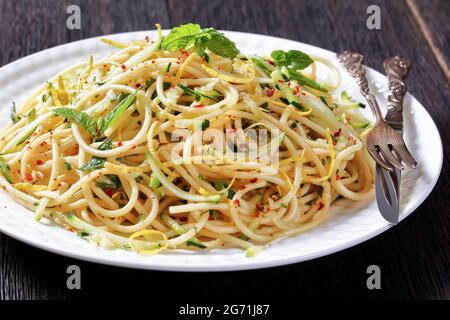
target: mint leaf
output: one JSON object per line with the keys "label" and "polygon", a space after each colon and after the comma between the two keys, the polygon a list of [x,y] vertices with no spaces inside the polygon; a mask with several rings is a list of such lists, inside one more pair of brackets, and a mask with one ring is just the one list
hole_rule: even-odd
{"label": "mint leaf", "polygon": [[99,145],[98,150],[104,151],[109,150],[113,149],[112,148],[112,140],[109,138],[106,139],[106,140],[102,142],[100,146]]}
{"label": "mint leaf", "polygon": [[181,25],[173,28],[169,34],[163,39],[161,46],[163,50],[175,51],[183,49],[190,45],[194,43],[197,34],[200,33],[200,26],[197,24],[188,23],[190,24]]}
{"label": "mint leaf", "polygon": [[201,31],[209,37],[208,41],[206,42],[206,46],[208,49],[216,54],[226,58],[234,58],[239,52],[234,43],[229,39],[222,33],[212,28],[208,28]]}
{"label": "mint leaf", "polygon": [[239,52],[234,43],[226,37],[223,33],[219,32],[213,28],[206,28],[201,30],[199,25],[190,23],[173,28],[169,34],[163,39],[161,47],[164,50],[175,51],[183,49],[188,47],[194,45],[198,55],[207,60],[208,60],[208,56],[205,52],[206,48],[223,57],[230,58],[234,58]]}
{"label": "mint leaf", "polygon": [[[80,167],[81,172],[82,171],[91,171],[103,168],[104,166],[105,160],[104,158],[96,157],[92,157],[89,161]],[[108,137],[98,148],[98,150],[102,150],[103,151],[112,149],[112,140]]]}
{"label": "mint leaf", "polygon": [[196,36],[195,43],[196,51],[198,55],[204,58],[206,58],[207,54],[206,54],[205,50],[207,46],[207,42],[211,39],[211,35],[207,33],[203,32]]}
{"label": "mint leaf", "polygon": [[273,60],[277,67],[285,66],[291,68],[295,70],[302,70],[308,67],[313,61],[307,54],[301,51],[295,50],[290,50],[286,52],[281,50],[276,50],[272,52],[271,56]]}
{"label": "mint leaf", "polygon": [[87,113],[73,109],[69,108],[58,108],[53,111],[55,115],[60,116],[68,120],[76,123],[80,125],[93,137],[97,137],[97,124]]}
{"label": "mint leaf", "polygon": [[105,162],[105,158],[93,157],[86,163],[80,167],[80,170],[83,171],[91,171],[103,168]]}

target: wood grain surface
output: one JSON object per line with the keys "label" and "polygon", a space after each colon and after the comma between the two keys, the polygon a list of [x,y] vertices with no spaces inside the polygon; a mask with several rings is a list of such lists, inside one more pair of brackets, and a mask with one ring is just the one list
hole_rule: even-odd
{"label": "wood grain surface", "polygon": [[[450,171],[448,166],[450,130],[449,111],[450,91],[443,67],[438,62],[420,26],[407,3],[402,0],[391,1],[247,0],[172,0],[165,1],[125,0],[56,1],[43,0],[0,0],[0,66],[32,53],[60,44],[102,34],[151,29],[157,21],[167,28],[186,22],[195,22],[220,29],[260,33],[297,40],[335,51],[346,49],[362,52],[366,58],[366,64],[381,71],[384,58],[397,54],[407,57],[415,63],[407,81],[409,91],[426,107],[436,123],[443,139],[445,159],[441,176],[435,189],[425,202],[409,217],[395,227],[371,240],[341,252],[315,260],[288,266],[253,271],[222,273],[176,273],[130,270],[88,263],[51,254],[34,248],[0,234],[0,299],[58,299],[110,297],[133,299],[148,297],[150,287],[158,287],[158,296],[176,300],[195,299],[234,301],[249,299],[260,301],[299,299],[450,299],[450,234],[449,211]],[[449,0],[408,0],[418,6],[434,38],[434,42],[448,63],[449,51]],[[69,4],[79,4],[82,11],[81,30],[70,31],[65,28],[66,9]],[[66,267],[72,264],[80,265],[82,273],[82,289],[71,291],[66,288]],[[366,286],[366,268],[373,263],[381,267],[382,290],[368,290]],[[366,8],[373,3],[380,6],[382,19],[381,30],[367,30],[366,25]]]}

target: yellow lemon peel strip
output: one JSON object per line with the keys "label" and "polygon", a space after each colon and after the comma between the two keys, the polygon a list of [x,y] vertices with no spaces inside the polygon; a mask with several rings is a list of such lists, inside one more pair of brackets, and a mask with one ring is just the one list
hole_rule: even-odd
{"label": "yellow lemon peel strip", "polygon": [[[128,239],[128,243],[131,248],[140,254],[147,255],[153,255],[158,253],[163,250],[167,249],[168,244],[168,240],[166,235],[162,232],[154,230],[141,230],[130,235]],[[136,247],[132,240],[137,239],[135,238],[142,237],[147,240],[147,244],[155,245],[155,249],[140,249]],[[153,241],[149,240],[151,236],[160,236],[161,240]],[[160,242],[162,241],[162,245]]]}

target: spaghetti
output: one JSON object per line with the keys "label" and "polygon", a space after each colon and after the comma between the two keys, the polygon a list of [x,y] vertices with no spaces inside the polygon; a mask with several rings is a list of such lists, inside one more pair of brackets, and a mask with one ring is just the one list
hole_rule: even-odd
{"label": "spaghetti", "polygon": [[[345,94],[335,95],[340,82],[339,71],[326,59],[310,56],[309,72],[285,68],[276,58],[218,54],[212,43],[201,51],[197,42],[188,44],[182,49],[164,49],[162,32],[158,32],[154,39],[137,40],[124,44],[109,40],[104,42],[119,49],[96,62],[91,56],[88,61],[67,68],[39,88],[21,105],[20,113],[13,112],[13,123],[0,132],[0,182],[16,201],[34,212],[37,220],[45,217],[103,247],[133,250],[143,254],[154,254],[162,250],[180,248],[201,250],[225,247],[241,247],[251,256],[265,245],[278,238],[304,232],[324,222],[334,201],[340,197],[358,201],[370,198],[373,192],[373,167],[361,140],[368,123],[357,113],[360,106]],[[336,79],[333,84],[317,83],[316,68],[317,63],[327,66]],[[256,148],[259,152],[276,149],[278,158],[269,164],[257,157],[249,159],[245,153]],[[250,133],[258,134],[264,130],[270,131],[261,147]],[[211,33],[217,40],[224,35]]]}

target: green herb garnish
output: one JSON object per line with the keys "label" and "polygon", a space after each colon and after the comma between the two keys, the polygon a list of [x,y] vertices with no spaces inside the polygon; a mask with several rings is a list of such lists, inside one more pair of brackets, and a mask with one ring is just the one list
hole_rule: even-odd
{"label": "green herb garnish", "polygon": [[228,58],[234,58],[239,52],[234,43],[230,40],[222,33],[212,28],[201,29],[200,25],[191,23],[172,28],[169,34],[164,38],[161,44],[161,48],[164,50],[175,51],[181,50],[195,45],[196,52],[202,57],[206,59],[208,57],[205,50],[208,49],[218,55]]}
{"label": "green herb garnish", "polygon": [[69,108],[58,108],[53,111],[55,115],[60,116],[68,120],[76,123],[82,126],[92,137],[96,137],[98,135],[97,128],[97,124],[95,120],[90,117],[87,113],[73,109]]}

